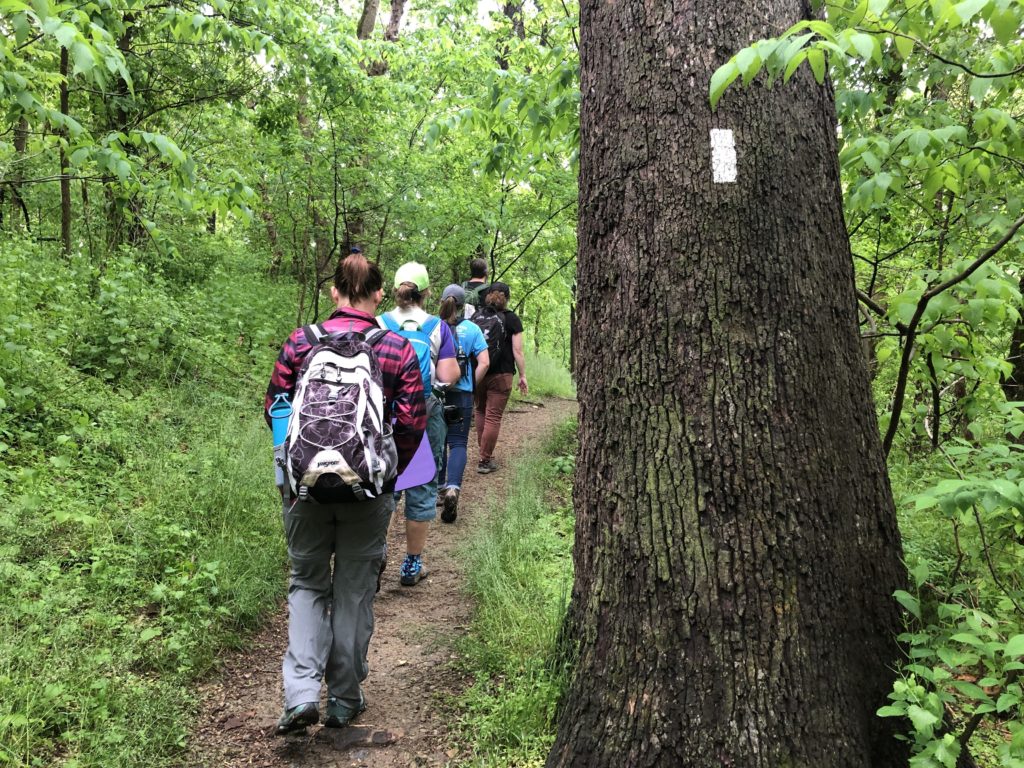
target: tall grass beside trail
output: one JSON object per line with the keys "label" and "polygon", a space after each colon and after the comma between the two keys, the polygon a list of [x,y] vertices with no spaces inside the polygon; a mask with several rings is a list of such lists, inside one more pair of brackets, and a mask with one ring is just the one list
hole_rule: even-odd
{"label": "tall grass beside trail", "polygon": [[0,246],[0,330],[6,343],[0,348],[0,687],[0,766],[122,767],[179,765],[194,707],[192,685],[284,592],[286,574],[279,505],[274,498],[269,432],[261,416],[262,396],[275,354],[293,317],[293,295],[262,277],[253,258],[229,241],[210,244],[208,253],[191,252],[193,275],[163,273],[179,263],[143,267],[137,253],[130,259],[112,256],[99,265],[77,256],[67,261],[35,244],[14,241]]}
{"label": "tall grass beside trail", "polygon": [[[529,393],[526,399],[532,399],[546,397],[556,397],[568,399],[576,398],[576,389],[569,370],[560,361],[542,354],[526,353],[526,369]],[[524,399],[518,394],[518,389],[513,386],[513,399]]]}
{"label": "tall grass beside trail", "polygon": [[542,765],[553,739],[555,708],[566,680],[564,666],[556,659],[556,642],[571,591],[573,522],[569,490],[575,454],[576,420],[561,425],[543,450],[518,465],[507,506],[488,519],[468,548],[468,589],[475,599],[476,611],[470,632],[462,642],[463,663],[475,682],[455,704],[465,748],[471,756],[468,764],[481,767],[508,768]]}

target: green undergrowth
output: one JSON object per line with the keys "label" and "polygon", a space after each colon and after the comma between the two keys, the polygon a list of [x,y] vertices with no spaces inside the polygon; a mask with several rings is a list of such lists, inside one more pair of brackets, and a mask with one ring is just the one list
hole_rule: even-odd
{"label": "green undergrowth", "polygon": [[[568,369],[559,361],[542,354],[526,353],[526,368],[529,391],[526,399],[533,399],[545,397],[555,397],[568,399],[575,398],[576,394],[575,387]],[[523,399],[514,385],[513,392],[513,399]]]}
{"label": "green undergrowth", "polygon": [[1024,529],[1024,449],[1004,436],[1012,420],[993,418],[974,421],[975,439],[949,438],[939,450],[908,441],[906,448],[890,454],[889,467],[909,576],[909,586],[895,595],[905,610],[906,631],[899,637],[907,651],[887,705],[879,711],[883,716],[901,718],[914,751],[912,766],[954,766],[961,759],[962,733],[976,764],[983,768],[1024,766],[1024,697],[1019,680],[1023,664],[1024,549],[1020,546]]}
{"label": "green undergrowth", "polygon": [[194,702],[189,690],[195,677],[210,669],[219,653],[252,627],[283,590],[285,561],[271,479],[269,436],[261,417],[261,397],[272,362],[289,323],[294,299],[250,266],[255,260],[228,239],[214,238],[190,252],[189,276],[172,272],[181,265],[114,256],[98,261],[76,256],[66,259],[27,242],[5,242],[0,249],[0,456],[0,766],[158,766],[180,764]]}
{"label": "green undergrowth", "polygon": [[468,547],[468,589],[475,599],[476,611],[472,626],[460,649],[466,672],[474,682],[456,704],[469,765],[502,767],[542,765],[554,734],[555,707],[566,680],[563,666],[556,661],[555,645],[571,591],[573,522],[570,486],[576,448],[576,420],[561,425],[542,450],[518,464],[506,507],[490,518]]}

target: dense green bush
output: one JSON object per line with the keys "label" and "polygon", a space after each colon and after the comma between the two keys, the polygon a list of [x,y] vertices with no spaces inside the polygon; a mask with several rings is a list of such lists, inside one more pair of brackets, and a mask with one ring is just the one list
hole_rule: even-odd
{"label": "dense green bush", "polygon": [[93,266],[81,256],[65,259],[28,242],[7,242],[0,250],[0,268],[6,276],[0,288],[0,455],[0,673],[0,764],[107,766],[169,765],[184,744],[191,701],[188,682],[213,664],[218,652],[254,623],[284,590],[284,553],[271,478],[269,438],[261,417],[261,395],[280,341],[290,329],[293,293],[267,281],[239,246],[222,240],[219,263],[183,289],[123,255]]}

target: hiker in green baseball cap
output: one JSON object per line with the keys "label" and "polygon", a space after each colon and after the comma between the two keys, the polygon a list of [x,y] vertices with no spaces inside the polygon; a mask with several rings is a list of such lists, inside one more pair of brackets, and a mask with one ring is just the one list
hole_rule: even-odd
{"label": "hiker in green baseball cap", "polygon": [[429,289],[429,279],[426,266],[417,262],[408,262],[399,267],[395,274],[394,284],[395,290],[400,289],[403,283],[411,283],[421,293],[426,293]]}
{"label": "hiker in green baseball cap", "polygon": [[[426,267],[418,262],[408,262],[399,267],[394,278],[394,299],[397,307],[377,318],[380,325],[405,337],[416,352],[420,367],[428,415],[426,435],[436,466],[439,466],[447,431],[443,416],[443,402],[437,395],[441,388],[458,381],[460,374],[451,328],[435,315],[428,314],[422,306],[429,291],[429,279]],[[406,545],[407,553],[400,570],[400,584],[413,587],[429,573],[422,561],[430,523],[436,515],[437,477],[436,472],[431,481],[405,490]]]}

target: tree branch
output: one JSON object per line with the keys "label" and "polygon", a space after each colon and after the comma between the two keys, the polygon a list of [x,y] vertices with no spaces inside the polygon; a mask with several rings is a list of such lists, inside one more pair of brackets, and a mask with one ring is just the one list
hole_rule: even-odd
{"label": "tree branch", "polygon": [[577,200],[574,198],[550,214],[533,234],[514,259],[506,265],[502,271],[493,280],[500,280],[508,271],[513,266],[523,257],[545,227],[549,223],[558,215],[563,211],[576,204]]}
{"label": "tree branch", "polygon": [[919,39],[913,36],[895,30],[878,27],[871,29],[857,27],[857,31],[865,32],[869,34],[887,34],[893,37],[898,37],[912,41],[914,45],[920,48],[930,56],[943,63],[955,67],[976,78],[998,78],[1012,76],[1024,72],[1024,65],[1005,72],[995,73],[980,73],[961,63],[947,58],[936,52]]}
{"label": "tree branch", "polygon": [[520,299],[516,306],[517,313],[521,312],[523,306],[527,297],[552,279],[566,267],[576,259],[576,255],[575,254],[558,267],[555,271],[542,281],[534,286],[525,294]]}
{"label": "tree branch", "polygon": [[936,285],[924,292],[918,302],[913,315],[906,329],[906,337],[900,364],[890,417],[890,421],[883,442],[883,451],[886,458],[889,453],[898,427],[904,399],[918,326],[931,299],[965,280],[1009,243],[1024,223],[1024,216],[1020,216],[1011,226],[1002,238],[984,252],[961,273],[943,282]]}

